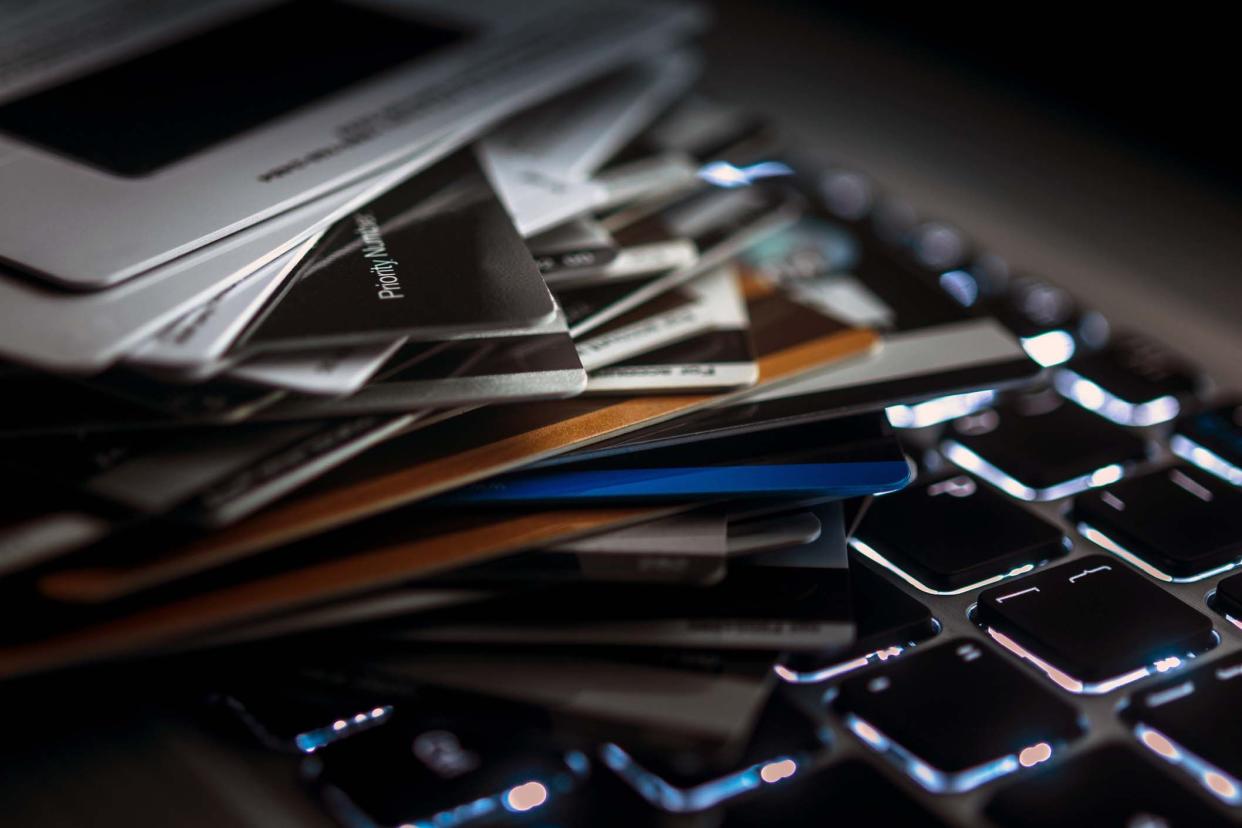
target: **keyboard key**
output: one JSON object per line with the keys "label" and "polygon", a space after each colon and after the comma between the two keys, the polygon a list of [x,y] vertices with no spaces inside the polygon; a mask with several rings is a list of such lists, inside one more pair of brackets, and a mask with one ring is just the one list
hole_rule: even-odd
{"label": "keyboard key", "polygon": [[729,756],[729,761],[705,751],[680,750],[666,742],[626,748],[611,741],[600,748],[600,760],[627,782],[652,805],[662,810],[675,813],[695,813],[709,809],[743,793],[784,783],[813,765],[816,757],[824,751],[828,734],[779,687],[755,719],[751,736],[739,754]]}
{"label": "keyboard key", "polygon": [[995,796],[986,808],[986,815],[1003,828],[1017,828],[1053,826],[1064,828],[1209,828],[1234,824],[1181,786],[1165,772],[1129,748],[1118,745],[1109,745],[1079,756],[1063,764],[1050,766],[1022,781],[1015,782]]}
{"label": "keyboard key", "polygon": [[330,744],[385,723],[392,713],[391,699],[376,694],[310,686],[291,686],[268,680],[256,685],[216,695],[215,700],[219,707],[231,714],[261,744],[275,750],[308,754]]}
{"label": "keyboard key", "polygon": [[852,732],[872,748],[887,755],[932,793],[953,793],[971,789],[990,780],[1045,761],[1057,749],[1084,734],[1076,710],[1043,685],[1037,683],[998,654],[969,639],[959,639],[919,651],[843,681],[833,705]]}
{"label": "keyboard key", "polygon": [[948,459],[1013,496],[1026,501],[1044,501],[1068,496],[1088,488],[1106,485],[1120,479],[1129,465],[1146,458],[1146,444],[1142,439],[1068,403],[1050,390],[1023,395],[1012,402],[956,421],[940,449]]}
{"label": "keyboard key", "polygon": [[1037,572],[1014,583],[992,588],[981,594],[976,617],[994,639],[1019,656],[1028,659],[1064,689],[1077,693],[1103,693],[1146,676],[1178,666],[1188,657],[1209,649],[1217,642],[1209,619],[1109,556],[1095,555]]}
{"label": "keyboard key", "polygon": [[1068,362],[1081,348],[1092,349],[1104,346],[1109,336],[1109,324],[1099,312],[1083,310],[1063,288],[1035,279],[1024,277],[1010,280],[1005,295],[990,297],[981,305],[1015,334],[1030,357],[1045,368]]}
{"label": "keyboard key", "polygon": [[874,500],[850,544],[867,558],[891,570],[923,592],[954,594],[994,583],[1006,577],[1033,569],[1037,565],[1066,553],[1069,543],[1060,529],[1024,509],[967,474],[931,481]]}
{"label": "keyboard key", "polygon": [[1242,486],[1242,401],[1234,400],[1223,405],[1185,417],[1180,422],[1170,440],[1170,447],[1176,455],[1228,481],[1236,486]]}
{"label": "keyboard key", "polygon": [[851,760],[827,768],[793,781],[778,792],[746,799],[726,810],[721,828],[770,828],[775,825],[790,828],[821,828],[827,825],[854,826],[925,826],[935,828],[947,825],[876,770],[859,760]]}
{"label": "keyboard key", "polygon": [[797,684],[811,684],[823,682],[874,663],[878,663],[901,654],[904,650],[932,637],[939,631],[939,626],[927,607],[909,596],[857,557],[857,552],[850,554],[850,597],[855,626],[855,642],[847,652],[835,655],[828,663],[803,654],[787,654],[776,668],[777,675],[787,682]]}
{"label": "keyboard key", "polygon": [[1242,741],[1238,737],[1242,732],[1242,655],[1235,654],[1148,689],[1131,698],[1122,715],[1133,727],[1140,742],[1158,756],[1183,770],[1210,793],[1231,806],[1242,805]]}
{"label": "keyboard key", "polygon": [[454,825],[470,820],[470,825],[508,825],[524,816],[553,812],[588,770],[587,758],[581,753],[565,753],[550,745],[547,733],[522,706],[491,703],[450,708],[399,708],[385,724],[321,748],[307,762],[326,805],[346,825],[373,824],[392,826],[411,824]]}
{"label": "keyboard key", "polygon": [[1222,614],[1235,626],[1242,630],[1242,574],[1234,575],[1219,582],[1215,591],[1213,603],[1213,608]]}
{"label": "keyboard key", "polygon": [[1119,482],[1106,488],[1080,494],[1074,502],[1073,517],[1081,534],[1161,581],[1196,580],[1231,568],[1242,559],[1242,491],[1189,465],[1178,465]]}
{"label": "keyboard key", "polygon": [[1119,424],[1129,426],[1148,426],[1174,419],[1200,387],[1200,375],[1191,365],[1151,338],[1138,334],[1128,333],[1114,339],[1101,350],[1078,357],[1054,373],[1054,385],[1060,393],[1083,407]]}

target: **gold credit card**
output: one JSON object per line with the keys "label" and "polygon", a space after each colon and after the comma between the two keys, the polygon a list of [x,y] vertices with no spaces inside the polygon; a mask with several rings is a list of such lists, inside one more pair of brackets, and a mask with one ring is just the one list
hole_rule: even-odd
{"label": "gold credit card", "polygon": [[179,584],[175,595],[153,590],[141,602],[118,605],[116,611],[97,614],[83,626],[0,647],[0,677],[24,675],[73,665],[166,650],[186,639],[334,599],[376,591],[415,578],[489,558],[673,514],[685,507],[665,505],[592,509],[511,510],[482,513],[462,510],[434,514],[402,510],[284,547],[263,558],[211,574],[204,582]]}
{"label": "gold credit card", "polygon": [[576,399],[479,409],[386,443],[330,473],[289,500],[224,529],[169,548],[166,541],[153,542],[148,555],[137,538],[122,562],[108,561],[47,573],[37,587],[46,597],[73,602],[103,602],[123,597],[297,540],[639,428],[653,425],[799,376],[878,347],[881,338],[871,330],[849,327],[787,297],[784,293],[754,280],[743,280],[759,377],[756,385],[734,394],[668,395],[596,399]]}

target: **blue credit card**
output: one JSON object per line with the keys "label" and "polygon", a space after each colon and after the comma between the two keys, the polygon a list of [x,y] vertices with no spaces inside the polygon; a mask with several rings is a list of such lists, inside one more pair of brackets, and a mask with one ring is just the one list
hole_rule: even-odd
{"label": "blue credit card", "polygon": [[476,504],[633,502],[742,497],[850,497],[896,490],[911,482],[911,467],[880,414],[870,414],[841,420],[772,430],[737,438],[704,441],[506,475],[465,487],[437,498],[432,503]]}

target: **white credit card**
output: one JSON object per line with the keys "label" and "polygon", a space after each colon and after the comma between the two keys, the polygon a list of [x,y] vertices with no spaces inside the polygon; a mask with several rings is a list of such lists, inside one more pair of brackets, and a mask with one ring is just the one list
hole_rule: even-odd
{"label": "white credit card", "polygon": [[747,332],[749,323],[745,302],[734,269],[730,267],[722,267],[699,278],[687,285],[687,289],[696,291],[705,322],[703,329],[693,336],[639,353],[590,372],[585,394],[644,393],[659,393],[744,387],[758,381],[758,368]]}
{"label": "white credit card", "polygon": [[400,339],[389,342],[303,352],[275,353],[257,356],[246,360],[227,371],[226,375],[232,378],[300,393],[325,396],[344,396],[360,390],[406,340]]}
{"label": "white credit card", "polygon": [[220,359],[234,340],[277,289],[317,239],[317,235],[299,247],[278,257],[176,321],[136,347],[126,358],[131,363],[160,368],[190,368],[216,362]]}
{"label": "white credit card", "polygon": [[[569,0],[528,0],[519,4],[457,0],[338,0],[328,3],[200,2],[192,12],[176,14],[132,0],[101,0],[85,14],[66,14],[59,4],[24,4],[0,17],[0,32],[16,25],[24,46],[0,59],[0,215],[0,256],[35,277],[80,289],[100,289],[144,277],[180,257],[375,173],[454,135],[459,145],[525,108],[633,60],[667,51],[698,28],[704,17],[695,5],[598,0],[586,6]],[[253,48],[254,43],[278,43],[296,30],[297,48]],[[49,227],[71,235],[71,243],[46,243]]]}
{"label": "white credit card", "polygon": [[202,248],[114,289],[91,292],[51,291],[0,271],[0,356],[50,370],[77,373],[96,373],[106,368],[161,329],[294,248],[325,227],[436,160],[447,147],[441,147],[373,178],[354,184]]}
{"label": "white credit card", "polygon": [[521,115],[479,142],[479,157],[487,174],[522,235],[532,236],[608,203],[615,196],[609,186],[590,179],[597,168],[642,130],[690,84],[697,72],[697,61],[682,52],[649,60],[604,78]]}
{"label": "white credit card", "polygon": [[568,268],[545,274],[545,281],[551,288],[558,289],[595,285],[609,282],[626,280],[667,271],[692,267],[698,260],[698,250],[694,242],[688,239],[674,238],[661,241],[618,248],[613,259],[602,264],[578,268]]}
{"label": "white credit card", "polygon": [[733,280],[733,271],[726,267],[705,274],[676,289],[675,293],[687,296],[689,302],[620,326],[611,326],[593,336],[578,340],[575,344],[584,368],[590,373],[651,351],[683,341],[711,330],[733,328],[744,328],[747,324],[746,310]]}

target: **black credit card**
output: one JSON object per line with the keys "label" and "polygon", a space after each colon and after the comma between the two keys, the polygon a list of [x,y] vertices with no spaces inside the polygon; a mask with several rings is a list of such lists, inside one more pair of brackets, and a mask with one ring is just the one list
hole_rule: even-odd
{"label": "black credit card", "polygon": [[551,320],[556,310],[535,261],[480,170],[472,152],[465,150],[410,178],[331,227],[289,277],[279,294],[272,299],[232,347],[234,352],[299,349],[392,340],[400,338],[445,339],[462,333],[530,327]]}

